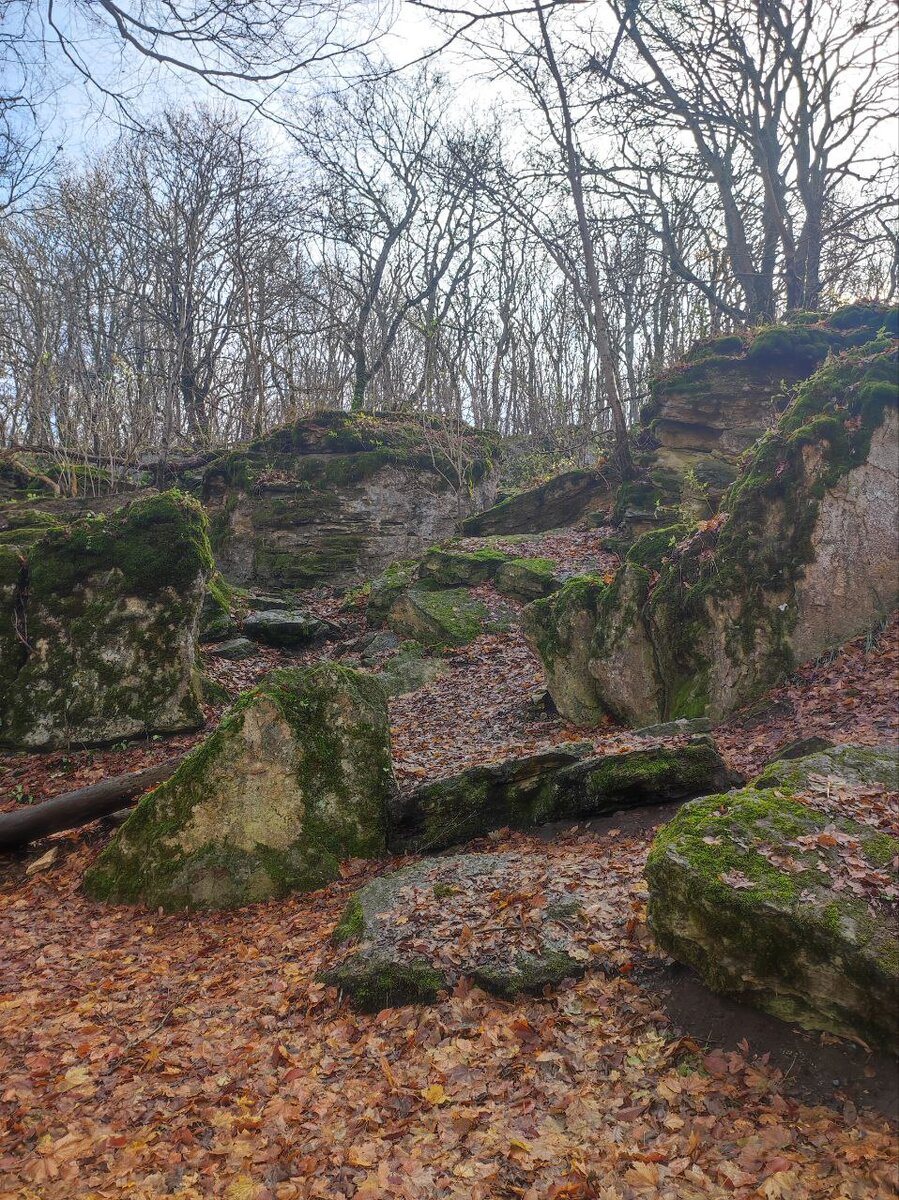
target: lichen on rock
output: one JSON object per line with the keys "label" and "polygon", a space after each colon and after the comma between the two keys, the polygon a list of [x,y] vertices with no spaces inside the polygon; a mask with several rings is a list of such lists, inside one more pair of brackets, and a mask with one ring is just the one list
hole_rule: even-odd
{"label": "lichen on rock", "polygon": [[212,734],[182,762],[174,776],[143,799],[86,876],[85,889],[94,899],[143,903],[168,909],[233,907],[319,887],[336,878],[342,858],[379,856],[385,846],[387,806],[393,791],[386,696],[374,678],[327,662],[311,668],[272,671],[257,687],[243,694]]}

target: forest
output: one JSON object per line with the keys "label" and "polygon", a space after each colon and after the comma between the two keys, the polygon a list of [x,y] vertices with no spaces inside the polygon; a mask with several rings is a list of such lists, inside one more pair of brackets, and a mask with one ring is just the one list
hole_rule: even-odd
{"label": "forest", "polygon": [[202,1200],[640,1200],[885,1200],[899,1193],[899,235],[899,20],[882,0],[0,0],[0,1196],[15,1200]]}

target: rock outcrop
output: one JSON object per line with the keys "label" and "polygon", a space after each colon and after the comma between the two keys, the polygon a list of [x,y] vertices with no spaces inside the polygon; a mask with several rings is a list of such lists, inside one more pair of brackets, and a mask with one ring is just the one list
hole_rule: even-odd
{"label": "rock outcrop", "polygon": [[200,608],[213,567],[204,515],[197,502],[172,491],[143,498],[104,516],[79,520],[66,527],[48,526],[33,544],[0,546],[0,744],[15,748],[48,748],[77,742],[95,744],[152,732],[169,732],[197,728],[201,723],[199,680],[195,667]]}
{"label": "rock outcrop", "polygon": [[233,907],[320,887],[338,877],[341,858],[376,856],[384,851],[388,801],[393,789],[386,696],[372,677],[327,663],[310,668],[275,671],[241,697],[214,732],[182,762],[174,776],[143,799],[85,878],[85,889],[92,898],[121,902],[139,902],[168,909]]}
{"label": "rock outcrop", "polygon": [[658,555],[657,530],[639,540],[610,585],[594,578],[575,582],[526,610],[525,629],[543,661],[553,697],[564,716],[588,724],[607,712],[631,725],[706,715],[718,719],[780,682],[797,665],[878,624],[899,601],[899,564],[896,547],[899,428],[896,343],[882,340],[831,359],[800,388],[776,427],[758,445],[722,502],[722,512]]}
{"label": "rock outcrop", "polygon": [[633,536],[669,523],[686,511],[699,520],[711,518],[736,476],[739,458],[775,425],[789,401],[791,388],[815,372],[828,355],[856,347],[875,339],[882,329],[894,338],[899,332],[899,309],[880,305],[846,305],[828,317],[821,314],[792,314],[781,324],[698,342],[684,361],[653,379],[650,399],[641,411],[641,440],[652,448],[637,454],[643,473],[619,489],[612,514]]}
{"label": "rock outcrop", "polygon": [[492,502],[496,488],[497,436],[468,429],[448,442],[439,426],[401,416],[323,412],[298,421],[215,461],[205,471],[201,490],[210,514],[213,548],[220,568],[229,582],[303,589],[323,583],[347,584],[371,577],[394,561],[419,555],[430,545],[453,533],[461,517]]}
{"label": "rock outcrop", "polygon": [[783,790],[747,790],[690,802],[656,837],[647,864],[650,927],[662,949],[695,969],[712,989],[731,994],[805,1028],[858,1037],[893,1050],[899,1048],[899,1012],[895,1003],[899,972],[892,901],[898,895],[896,866],[899,839],[841,817],[813,809],[789,797]]}

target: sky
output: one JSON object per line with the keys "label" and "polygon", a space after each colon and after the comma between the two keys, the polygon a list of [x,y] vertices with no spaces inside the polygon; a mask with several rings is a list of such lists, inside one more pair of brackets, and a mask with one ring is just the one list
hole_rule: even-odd
{"label": "sky", "polygon": [[[43,110],[47,117],[49,140],[60,143],[68,160],[90,159],[113,139],[129,115],[138,118],[167,105],[186,105],[222,102],[222,96],[199,77],[167,68],[149,65],[133,54],[122,55],[115,38],[80,19],[70,4],[56,5],[55,21],[70,42],[70,55],[101,84],[101,88],[85,82],[37,11],[45,38],[46,64],[37,64],[40,77],[55,84]],[[377,51],[398,68],[414,63],[446,38],[424,11],[400,0],[395,20],[389,32],[377,41]],[[458,103],[463,106],[487,106],[503,86],[491,81],[485,68],[476,69],[470,58],[455,51],[440,53],[440,67],[452,80]],[[283,112],[288,94],[314,94],[317,89],[352,85],[353,63],[348,61],[320,66],[295,78],[285,92],[269,101],[272,113]],[[126,115],[112,97],[102,95],[102,85],[126,98]],[[32,58],[38,61],[37,36],[32,37]],[[31,31],[34,36],[42,31],[35,26]]]}

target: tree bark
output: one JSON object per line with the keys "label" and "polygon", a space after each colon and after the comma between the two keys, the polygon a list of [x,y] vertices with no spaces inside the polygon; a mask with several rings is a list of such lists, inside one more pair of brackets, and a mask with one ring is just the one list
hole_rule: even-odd
{"label": "tree bark", "polygon": [[173,758],[144,770],[106,779],[99,783],[66,793],[31,807],[0,815],[0,850],[7,850],[22,846],[48,834],[82,825],[113,812],[137,800],[144,792],[168,779],[180,764],[182,758]]}

